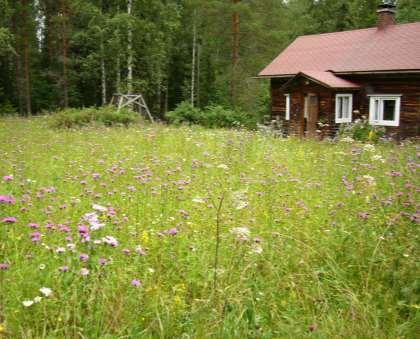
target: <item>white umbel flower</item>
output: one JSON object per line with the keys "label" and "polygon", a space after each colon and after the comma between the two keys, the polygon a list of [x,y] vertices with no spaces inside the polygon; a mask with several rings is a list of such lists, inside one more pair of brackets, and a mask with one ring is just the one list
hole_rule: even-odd
{"label": "white umbel flower", "polygon": [[51,289],[46,287],[43,287],[38,290],[46,297],[48,297],[52,294],[52,290]]}

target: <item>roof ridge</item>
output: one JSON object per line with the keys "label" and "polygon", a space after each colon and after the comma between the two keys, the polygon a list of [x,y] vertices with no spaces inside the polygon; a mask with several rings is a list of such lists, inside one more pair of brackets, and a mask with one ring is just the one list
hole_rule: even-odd
{"label": "roof ridge", "polygon": [[[355,29],[340,31],[329,32],[319,33],[307,34],[298,36],[296,39],[308,37],[318,36],[325,35],[336,35],[349,32],[364,31],[373,30],[377,30],[377,26],[373,27]],[[420,21],[416,21],[416,22],[407,23],[403,23],[392,25],[395,27],[399,27],[409,25],[419,24],[420,26]]]}

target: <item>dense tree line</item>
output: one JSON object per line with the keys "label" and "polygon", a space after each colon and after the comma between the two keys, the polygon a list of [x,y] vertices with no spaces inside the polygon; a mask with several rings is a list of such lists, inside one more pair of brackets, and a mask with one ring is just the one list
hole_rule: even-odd
{"label": "dense tree line", "polygon": [[[0,0],[0,113],[17,112],[26,115],[67,106],[76,107],[106,104],[114,92],[143,92],[155,115],[160,115],[187,99],[200,108],[212,103],[253,111],[263,106],[268,95],[266,82],[251,78],[298,35],[369,27],[375,25],[378,0],[115,0]],[[399,0],[398,22],[420,21],[420,2],[416,0]]]}

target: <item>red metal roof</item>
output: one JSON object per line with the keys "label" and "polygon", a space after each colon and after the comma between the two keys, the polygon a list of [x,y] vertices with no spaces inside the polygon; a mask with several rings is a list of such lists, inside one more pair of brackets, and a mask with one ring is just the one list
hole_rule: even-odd
{"label": "red metal roof", "polygon": [[290,83],[296,78],[300,76],[303,76],[316,82],[320,83],[325,86],[333,88],[337,88],[356,89],[361,87],[357,83],[339,77],[328,71],[324,72],[320,71],[307,71],[303,72],[300,72],[293,78],[287,82],[284,86],[285,88]]}
{"label": "red metal roof", "polygon": [[294,75],[300,72],[308,73],[312,71],[319,72],[329,71],[338,72],[357,72],[407,70],[420,70],[420,22],[389,26],[385,29],[372,28],[323,34],[302,36],[298,38],[265,68],[259,75],[269,77],[283,75]]}

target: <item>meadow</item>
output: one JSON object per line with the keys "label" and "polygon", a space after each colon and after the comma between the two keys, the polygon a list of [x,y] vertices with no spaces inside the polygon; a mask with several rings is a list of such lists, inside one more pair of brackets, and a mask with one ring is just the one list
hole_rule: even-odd
{"label": "meadow", "polygon": [[197,127],[170,127],[157,124],[125,128],[90,127],[71,130],[49,128],[48,118],[20,119],[0,119],[0,337],[11,338],[416,338],[420,332],[419,194],[420,184],[418,173],[420,152],[418,144],[382,142],[378,144],[282,139],[242,130],[210,130]]}

